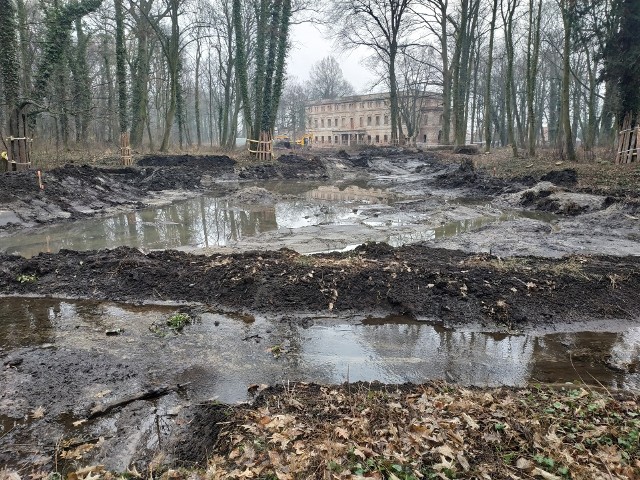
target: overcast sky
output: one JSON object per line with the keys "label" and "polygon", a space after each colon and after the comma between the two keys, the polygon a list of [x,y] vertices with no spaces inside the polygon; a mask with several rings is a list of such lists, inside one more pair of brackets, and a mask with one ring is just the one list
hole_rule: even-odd
{"label": "overcast sky", "polygon": [[362,59],[366,57],[367,51],[361,49],[348,53],[334,52],[332,40],[326,39],[318,28],[308,23],[292,25],[292,48],[288,60],[288,74],[303,84],[308,78],[311,65],[332,54],[340,64],[345,77],[354,87],[357,93],[367,93],[374,80],[372,75],[361,63]]}

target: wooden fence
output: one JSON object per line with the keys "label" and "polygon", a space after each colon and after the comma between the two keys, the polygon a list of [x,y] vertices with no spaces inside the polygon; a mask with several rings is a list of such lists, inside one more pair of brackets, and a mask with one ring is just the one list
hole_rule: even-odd
{"label": "wooden fence", "polygon": [[7,147],[5,159],[3,154],[4,165],[2,170],[9,171],[29,170],[31,166],[30,149],[32,139],[26,137],[11,137],[7,138],[5,143]]}
{"label": "wooden fence", "polygon": [[640,158],[640,125],[631,128],[631,116],[627,115],[623,122],[623,128],[619,133],[617,149],[616,162],[618,164],[630,163],[636,161]]}
{"label": "wooden fence", "polygon": [[132,165],[133,162],[130,145],[129,134],[128,132],[122,132],[121,135],[120,149],[121,153],[122,164],[127,166]]}
{"label": "wooden fence", "polygon": [[255,156],[257,160],[262,161],[270,161],[273,157],[273,141],[270,134],[265,132],[261,132],[259,140],[247,140],[248,150],[251,154]]}

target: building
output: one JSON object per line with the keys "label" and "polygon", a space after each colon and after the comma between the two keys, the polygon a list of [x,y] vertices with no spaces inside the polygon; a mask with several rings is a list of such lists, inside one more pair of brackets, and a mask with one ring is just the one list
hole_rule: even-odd
{"label": "building", "polygon": [[[369,145],[389,145],[391,140],[390,104],[389,93],[379,93],[338,98],[334,100],[320,100],[309,103],[306,108],[306,133],[311,136],[313,147],[341,147],[364,144]],[[403,119],[408,119],[415,126],[412,138],[404,138],[410,142],[429,145],[439,144],[442,138],[443,110],[441,97],[434,94],[417,98],[400,97],[399,102],[403,111]],[[406,137],[408,130],[406,124],[403,120],[402,131]]]}

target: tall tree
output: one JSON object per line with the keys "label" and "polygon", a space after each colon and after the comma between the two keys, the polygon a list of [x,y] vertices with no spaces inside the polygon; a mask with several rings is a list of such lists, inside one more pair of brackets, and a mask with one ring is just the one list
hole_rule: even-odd
{"label": "tall tree", "polygon": [[[5,119],[6,125],[8,129],[9,135],[18,136],[16,120],[14,117],[14,110],[17,108],[20,89],[19,78],[20,67],[18,59],[17,27],[16,18],[16,10],[13,0],[0,0],[0,43],[2,46],[2,53],[0,56],[0,80],[2,84],[4,95],[4,101],[9,118]],[[3,127],[0,131],[4,131]]]}
{"label": "tall tree", "polygon": [[340,65],[333,56],[327,56],[313,65],[310,70],[307,86],[308,94],[311,100],[333,99],[354,94],[354,87],[345,79]]}
{"label": "tall tree", "polygon": [[618,127],[621,128],[625,116],[629,115],[633,126],[640,124],[640,43],[637,36],[640,31],[640,3],[636,0],[615,0],[613,14],[619,21],[619,27],[613,31],[605,50],[605,78],[611,81],[616,86],[617,94],[617,101],[615,105]]}
{"label": "tall tree", "polygon": [[561,97],[561,103],[562,107],[561,114],[561,122],[563,133],[563,145],[568,161],[577,161],[572,130],[570,110],[571,106],[570,89],[572,77],[571,68],[571,42],[575,19],[575,2],[572,0],[560,0],[560,6],[564,31],[563,46],[563,67]]}
{"label": "tall tree", "polygon": [[399,52],[408,45],[408,37],[411,32],[412,12],[410,8],[414,0],[331,0],[329,19],[334,28],[334,35],[348,48],[355,48],[359,46],[364,46],[372,50],[377,59],[386,67],[390,91],[391,143],[398,141],[399,121],[398,83],[396,73],[396,63]]}
{"label": "tall tree", "polygon": [[245,125],[250,128],[249,135],[255,140],[272,135],[277,115],[278,107],[284,84],[284,68],[289,46],[289,28],[291,20],[292,8],[291,0],[262,0],[257,11],[257,33],[255,74],[257,79],[253,84],[253,97],[249,93],[249,66],[248,44],[242,18],[242,1],[234,0],[232,11],[236,44],[235,64],[242,102]]}
{"label": "tall tree", "polygon": [[535,156],[536,138],[535,96],[539,64],[540,35],[542,4],[542,0],[538,0],[538,6],[536,10],[534,7],[534,0],[529,0],[529,22],[528,35],[526,88],[527,112],[528,140],[527,145],[528,155],[531,157]]}
{"label": "tall tree", "polygon": [[492,125],[491,118],[492,112],[491,91],[491,86],[493,66],[493,53],[495,34],[495,29],[497,14],[498,0],[492,0],[491,20],[489,30],[489,43],[487,53],[488,57],[487,62],[487,69],[485,81],[484,108],[484,126],[485,146],[484,150],[487,154],[491,150],[492,134]]}
{"label": "tall tree", "polygon": [[116,79],[118,94],[118,115],[120,132],[126,132],[128,128],[128,117],[127,106],[128,102],[126,72],[126,53],[124,35],[124,16],[122,0],[114,0],[116,28],[115,36],[116,50]]}

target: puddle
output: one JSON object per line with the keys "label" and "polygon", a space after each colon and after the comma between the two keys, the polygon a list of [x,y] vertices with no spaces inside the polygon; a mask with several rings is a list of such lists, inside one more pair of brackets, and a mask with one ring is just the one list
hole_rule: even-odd
{"label": "puddle", "polygon": [[[272,384],[288,380],[339,383],[346,381],[379,381],[387,383],[420,382],[441,377],[467,385],[524,385],[531,381],[560,382],[579,380],[620,388],[640,388],[640,327],[622,327],[616,332],[577,331],[515,335],[452,330],[400,316],[359,320],[351,318],[279,320],[240,314],[203,313],[179,335],[167,329],[154,333],[153,325],[162,326],[178,306],[137,306],[92,302],[5,298],[0,304],[0,351],[5,355],[18,352],[25,363],[29,361],[29,349],[36,347],[77,352],[102,353],[105,358],[128,365],[150,382],[169,383],[193,382],[189,389],[199,399],[216,398],[226,402],[246,400],[246,386],[257,382]],[[282,353],[276,357],[270,350],[275,345]],[[107,331],[120,333],[110,337]]]}
{"label": "puddle", "polygon": [[[268,318],[244,314],[201,313],[179,334],[163,327],[170,315],[186,306],[137,306],[108,303],[46,299],[3,298],[0,302],[0,415],[0,462],[18,468],[50,463],[61,439],[77,445],[103,438],[91,461],[122,472],[137,458],[151,457],[166,434],[161,425],[184,405],[203,404],[212,399],[227,403],[250,400],[247,386],[302,381],[334,384],[349,381],[378,381],[386,383],[422,382],[432,379],[444,379],[465,385],[488,386],[519,386],[537,382],[577,382],[626,389],[640,389],[640,327],[619,323],[616,331],[589,331],[591,324],[582,325],[583,331],[513,335],[472,331],[456,331],[401,316],[382,318]],[[186,388],[153,401],[136,401],[106,416],[83,422],[95,405],[114,403],[153,386],[185,384]],[[34,414],[41,408],[43,417]]]}
{"label": "puddle", "polygon": [[[279,200],[273,205],[251,205],[234,203],[225,197],[218,198],[206,196],[179,201],[167,206],[148,208],[104,218],[95,218],[18,233],[12,236],[0,238],[0,250],[29,258],[41,252],[55,253],[62,249],[81,251],[127,246],[144,249],[180,249],[189,250],[231,248],[240,250],[290,248],[302,253],[346,251],[366,241],[382,241],[398,246],[408,243],[449,237],[480,228],[491,223],[522,217],[545,221],[554,220],[550,215],[533,212],[500,212],[485,205],[477,205],[475,209],[463,206],[458,214],[475,217],[451,221],[440,226],[432,225],[442,205],[435,204],[432,211],[420,213],[400,212],[392,205],[399,198],[386,190],[357,185],[334,186],[284,182],[256,184],[278,193],[288,195],[295,193],[299,198]],[[495,215],[485,213],[490,209]]]}

